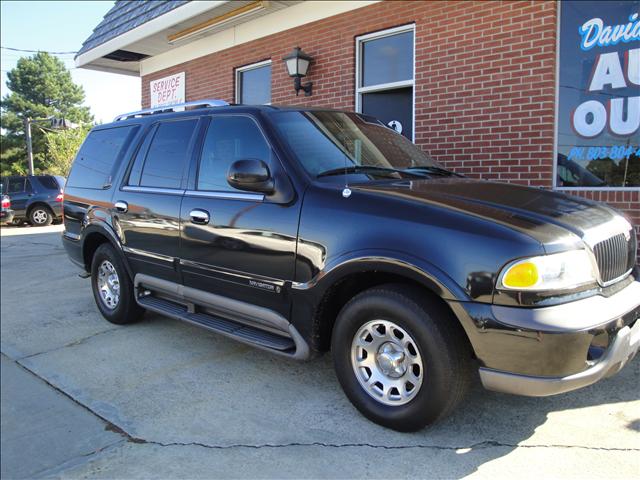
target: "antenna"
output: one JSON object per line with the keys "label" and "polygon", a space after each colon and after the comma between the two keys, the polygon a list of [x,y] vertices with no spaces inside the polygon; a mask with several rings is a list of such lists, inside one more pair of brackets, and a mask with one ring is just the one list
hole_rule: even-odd
{"label": "antenna", "polygon": [[349,188],[348,183],[348,177],[347,168],[348,170],[347,161],[347,157],[346,153],[343,153],[344,159],[344,178],[345,184],[344,188],[342,192],[342,196],[345,198],[349,198],[350,197],[352,192]]}
{"label": "antenna", "polygon": [[[355,165],[361,165],[361,161],[362,141],[361,139],[354,139],[354,149]],[[352,193],[348,185],[347,172],[347,156],[348,155],[344,154],[345,166],[345,186],[343,190],[342,194],[344,198],[349,198]]]}

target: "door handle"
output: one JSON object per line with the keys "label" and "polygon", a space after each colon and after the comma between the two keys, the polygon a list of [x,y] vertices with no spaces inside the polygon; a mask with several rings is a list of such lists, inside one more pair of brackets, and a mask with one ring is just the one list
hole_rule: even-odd
{"label": "door handle", "polygon": [[116,201],[114,205],[115,208],[118,212],[125,213],[128,211],[128,206],[127,202],[121,201]]}
{"label": "door handle", "polygon": [[193,209],[190,213],[190,218],[192,223],[196,224],[205,225],[209,223],[210,216],[208,212],[204,210],[198,209]]}

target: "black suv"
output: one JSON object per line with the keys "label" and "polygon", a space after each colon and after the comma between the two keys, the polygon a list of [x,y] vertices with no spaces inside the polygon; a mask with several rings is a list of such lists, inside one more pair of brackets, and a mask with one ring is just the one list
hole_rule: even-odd
{"label": "black suv", "polygon": [[65,177],[51,175],[37,175],[33,176],[10,176],[2,179],[2,194],[9,196],[14,215],[13,222],[22,222],[27,221],[34,226],[46,226],[57,220],[61,220],[62,212],[63,189],[65,182]]}
{"label": "black suv", "polygon": [[265,106],[229,106],[218,100],[183,105],[184,111],[140,111],[118,117],[112,124],[95,126],[78,153],[65,189],[63,241],[70,258],[90,275],[96,304],[105,319],[121,325],[139,319],[144,310],[151,310],[293,359],[304,359],[331,349],[338,378],[349,399],[368,419],[404,432],[418,429],[448,414],[459,402],[476,371],[487,389],[532,396],[552,395],[586,386],[620,370],[634,355],[640,346],[640,273],[635,265],[637,245],[633,228],[622,215],[602,204],[543,190],[465,178],[441,167],[414,144],[373,118],[355,113],[317,109]]}

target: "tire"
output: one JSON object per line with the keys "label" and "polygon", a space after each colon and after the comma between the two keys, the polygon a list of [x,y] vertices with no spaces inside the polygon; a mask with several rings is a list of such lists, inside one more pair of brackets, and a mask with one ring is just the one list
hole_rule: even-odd
{"label": "tire", "polygon": [[361,413],[374,422],[392,429],[406,432],[419,430],[445,417],[455,409],[468,389],[471,377],[471,352],[464,334],[452,313],[435,298],[421,290],[399,285],[383,285],[362,292],[347,303],[339,313],[332,334],[332,350],[336,374],[342,387],[350,401]]}
{"label": "tire", "polygon": [[120,325],[135,322],[142,317],[144,310],[136,303],[133,283],[130,278],[119,255],[110,244],[104,243],[98,247],[93,257],[91,267],[91,281],[93,294],[96,304],[102,315],[109,322]]}
{"label": "tire", "polygon": [[33,226],[49,226],[53,221],[53,215],[51,211],[46,207],[38,205],[32,208],[29,213],[29,223]]}

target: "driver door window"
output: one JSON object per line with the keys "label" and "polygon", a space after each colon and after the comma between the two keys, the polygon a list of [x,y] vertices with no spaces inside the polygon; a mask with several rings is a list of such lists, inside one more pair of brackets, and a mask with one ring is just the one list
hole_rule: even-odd
{"label": "driver door window", "polygon": [[245,302],[250,298],[253,304],[275,310],[282,314],[288,314],[290,307],[288,297],[275,290],[263,289],[255,286],[266,279],[293,280],[298,224],[301,202],[294,201],[284,205],[264,198],[262,194],[235,189],[227,183],[227,174],[232,163],[238,160],[255,159],[266,162],[273,173],[276,157],[256,121],[249,115],[218,114],[211,117],[203,142],[200,159],[194,184],[195,190],[186,190],[181,205],[181,238],[180,253],[182,278],[185,286]]}
{"label": "driver door window", "polygon": [[237,160],[252,158],[262,160],[269,166],[271,157],[271,150],[269,146],[257,125],[251,118],[243,116],[222,116],[212,118],[208,128],[201,155],[197,183],[197,190],[210,191],[236,192],[239,191],[229,185],[227,181],[227,173],[231,164]]}

